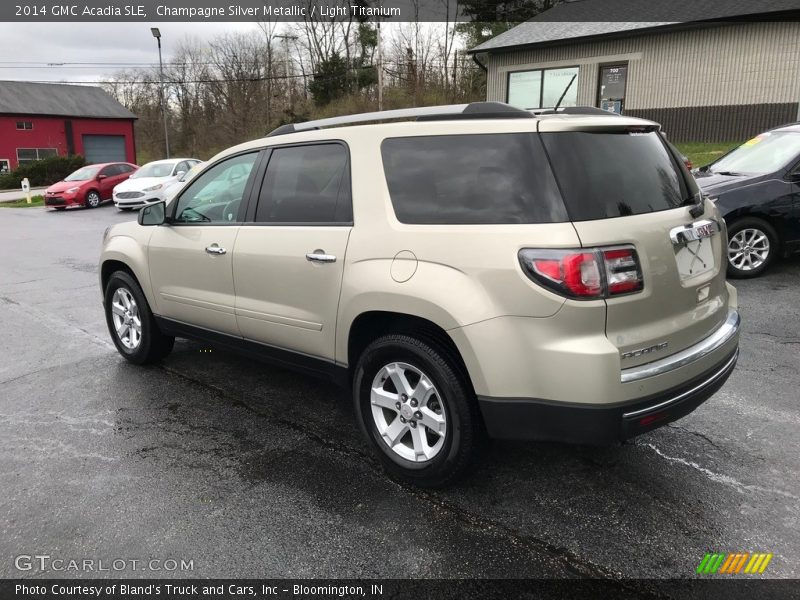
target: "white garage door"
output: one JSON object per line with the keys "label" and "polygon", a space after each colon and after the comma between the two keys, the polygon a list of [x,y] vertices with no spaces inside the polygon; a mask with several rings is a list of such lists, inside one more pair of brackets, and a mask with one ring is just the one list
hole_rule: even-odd
{"label": "white garage door", "polygon": [[83,135],[84,156],[88,164],[112,162],[126,162],[125,141],[125,136],[101,135]]}

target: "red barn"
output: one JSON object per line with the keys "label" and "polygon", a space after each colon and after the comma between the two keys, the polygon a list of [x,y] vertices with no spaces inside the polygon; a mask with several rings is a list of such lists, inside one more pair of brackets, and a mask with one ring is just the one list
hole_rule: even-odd
{"label": "red barn", "polygon": [[56,155],[63,156],[77,154],[84,155],[89,164],[120,161],[135,163],[136,157],[134,134],[134,122],[137,117],[100,88],[89,86],[0,81],[0,172],[15,169],[18,165]]}

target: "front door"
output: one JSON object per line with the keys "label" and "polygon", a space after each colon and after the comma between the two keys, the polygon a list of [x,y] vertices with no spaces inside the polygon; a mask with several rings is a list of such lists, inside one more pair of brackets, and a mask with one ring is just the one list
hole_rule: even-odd
{"label": "front door", "polygon": [[242,199],[249,187],[242,186],[233,190],[220,188],[219,182],[228,180],[231,169],[244,170],[251,176],[258,152],[251,152],[226,159],[207,170],[188,185],[176,200],[171,215],[171,222],[155,228],[149,244],[149,258],[151,281],[159,315],[188,324],[227,334],[239,335],[234,312],[235,300],[232,267],[233,250],[239,230],[238,213]]}
{"label": "front door", "polygon": [[624,110],[628,67],[627,63],[612,65],[605,65],[600,67],[600,72],[598,88],[598,106],[604,110],[617,114],[621,114]]}
{"label": "front door", "polygon": [[242,225],[235,245],[233,272],[237,295],[236,312],[239,329],[245,338],[327,360],[334,359],[336,319],[348,238],[352,225],[348,149],[343,143],[325,143],[276,148],[272,151],[253,218]]}
{"label": "front door", "polygon": [[123,180],[120,169],[118,165],[108,165],[102,169],[98,175],[98,182],[99,192],[102,200],[106,200],[112,198],[112,192],[114,187]]}

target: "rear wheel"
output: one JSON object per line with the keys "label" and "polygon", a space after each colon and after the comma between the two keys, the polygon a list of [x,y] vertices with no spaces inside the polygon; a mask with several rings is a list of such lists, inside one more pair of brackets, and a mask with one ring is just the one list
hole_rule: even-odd
{"label": "rear wheel", "polygon": [[773,227],[764,220],[753,217],[746,217],[733,223],[729,229],[727,254],[728,264],[727,272],[731,278],[750,278],[759,276],[766,270],[774,259],[778,251],[778,237]]}
{"label": "rear wheel", "polygon": [[141,364],[156,362],[162,359],[171,352],[175,338],[165,335],[160,331],[139,285],[129,273],[117,270],[110,278],[105,291],[105,311],[108,328],[115,345],[122,356],[132,363]]}
{"label": "rear wheel", "polygon": [[90,190],[87,194],[85,204],[87,208],[95,208],[99,206],[101,202],[101,198],[99,193],[95,190]]}
{"label": "rear wheel", "polygon": [[376,340],[366,348],[358,362],[354,382],[354,399],[356,414],[363,432],[386,469],[395,476],[418,485],[434,487],[446,485],[459,477],[471,463],[480,433],[480,420],[473,392],[448,354],[434,342],[403,335],[387,335]]}

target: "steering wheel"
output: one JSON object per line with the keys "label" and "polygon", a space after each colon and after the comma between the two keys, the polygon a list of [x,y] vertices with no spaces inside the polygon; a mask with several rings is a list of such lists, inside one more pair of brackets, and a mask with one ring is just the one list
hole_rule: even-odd
{"label": "steering wheel", "polygon": [[237,199],[227,203],[224,207],[222,215],[223,221],[230,222],[235,221],[238,215],[239,208],[241,199]]}

